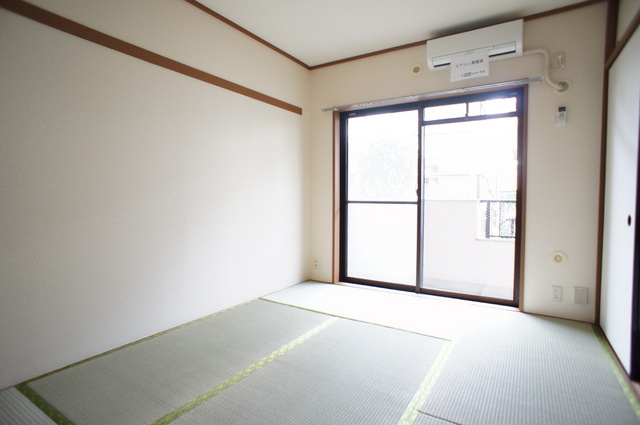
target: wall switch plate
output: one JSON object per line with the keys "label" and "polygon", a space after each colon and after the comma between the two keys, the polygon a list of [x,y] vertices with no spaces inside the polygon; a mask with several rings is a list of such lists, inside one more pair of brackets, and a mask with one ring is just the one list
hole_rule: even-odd
{"label": "wall switch plate", "polygon": [[562,300],[562,287],[557,285],[553,285],[552,288],[552,301],[561,302]]}
{"label": "wall switch plate", "polygon": [[313,268],[319,270],[323,268],[323,259],[319,257],[315,257],[313,260]]}
{"label": "wall switch plate", "polygon": [[584,287],[574,287],[574,303],[584,305],[588,304],[588,288]]}

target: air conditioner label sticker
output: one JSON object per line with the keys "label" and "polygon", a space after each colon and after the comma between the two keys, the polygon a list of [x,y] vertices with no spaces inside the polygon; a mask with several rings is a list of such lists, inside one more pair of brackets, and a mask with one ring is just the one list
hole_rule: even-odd
{"label": "air conditioner label sticker", "polygon": [[487,50],[483,52],[476,52],[468,54],[462,54],[451,58],[450,75],[450,81],[453,82],[476,78],[489,76],[489,55]]}

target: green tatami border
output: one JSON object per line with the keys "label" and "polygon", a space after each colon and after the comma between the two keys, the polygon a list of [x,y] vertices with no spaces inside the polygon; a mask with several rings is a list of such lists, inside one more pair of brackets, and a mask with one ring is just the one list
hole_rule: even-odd
{"label": "green tatami border", "polygon": [[[323,314],[328,319],[319,325],[311,329],[282,347],[209,390],[184,404],[151,423],[155,425],[168,424],[251,374],[277,358],[311,338],[340,319],[334,316]],[[34,378],[19,384],[14,387],[21,393],[35,406],[58,425],[75,425],[27,384],[68,369],[146,341],[220,314],[249,304],[261,298],[257,298],[247,302],[239,304],[212,314],[163,331],[148,337],[96,355]]]}
{"label": "green tatami border", "polygon": [[621,367],[614,357],[602,331],[598,325],[592,323],[592,328],[606,355],[608,361],[619,383],[638,419],[640,420],[640,404],[635,392],[631,387],[629,382],[621,370]]}
{"label": "green tatami border", "polygon": [[407,406],[397,425],[412,425],[416,420],[421,408],[426,401],[441,373],[453,350],[454,343],[449,341],[444,345],[422,382],[409,404]]}
{"label": "green tatami border", "polygon": [[51,419],[58,425],[75,425],[63,415],[43,398],[30,388],[24,383],[15,386],[14,388],[22,394],[41,411]]}
{"label": "green tatami border", "polygon": [[17,385],[24,385],[44,378],[65,370],[104,356],[153,339],[173,331],[210,318],[256,301],[260,298],[257,298],[231,307],[230,307],[208,315],[182,324],[132,342],[92,356],[87,358],[62,367],[38,376],[23,382]]}
{"label": "green tatami border", "polygon": [[173,331],[198,322],[251,303],[257,300],[257,298],[228,308],[227,308],[211,314],[185,323],[168,329],[110,350],[95,355],[49,372],[23,382],[13,387],[22,394],[35,406],[51,419],[58,425],[75,425],[63,415],[43,398],[28,386],[28,384],[73,367],[124,349],[146,341],[148,341]]}
{"label": "green tatami border", "polygon": [[406,407],[397,425],[410,425],[415,422],[420,408],[424,403],[439,376],[442,369],[452,350],[453,344],[450,340],[377,323],[332,314],[287,304],[262,298],[257,298],[252,300],[175,327],[145,338],[99,354],[48,373],[20,384],[16,388],[34,405],[58,425],[75,425],[27,384],[70,368],[146,341],[219,314],[248,304],[258,300],[285,307],[321,314],[326,320],[278,349],[210,389],[172,410],[150,423],[150,425],[165,425],[172,422],[191,411],[273,361],[316,335],[340,320],[346,320],[408,333],[445,342],[433,363]]}
{"label": "green tatami border", "polygon": [[163,425],[168,424],[202,404],[221,392],[238,382],[247,377],[251,374],[309,339],[316,335],[340,319],[336,317],[332,317],[289,343],[228,379],[218,385],[186,403],[153,422],[149,425]]}

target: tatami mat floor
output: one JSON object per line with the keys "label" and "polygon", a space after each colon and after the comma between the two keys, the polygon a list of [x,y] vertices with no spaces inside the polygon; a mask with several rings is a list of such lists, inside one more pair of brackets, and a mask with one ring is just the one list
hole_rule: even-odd
{"label": "tatami mat floor", "polygon": [[635,393],[620,372],[597,330],[590,324],[521,313],[512,308],[363,287],[306,282],[265,297],[272,300],[326,313],[379,324],[446,339],[452,341],[452,351],[415,424],[430,425],[458,424],[463,425],[534,425],[640,424],[640,408]]}
{"label": "tatami mat floor", "polygon": [[[195,400],[183,390],[196,391],[201,404],[175,417],[169,412],[161,423],[313,424],[522,425],[603,425],[640,425],[640,408],[632,390],[615,365],[598,332],[589,324],[520,313],[513,309],[447,299],[350,286],[306,282],[266,296],[257,301],[169,333],[33,382],[0,392],[0,425],[31,424],[106,424],[151,423],[167,404],[186,406]],[[422,383],[409,404],[415,408],[405,410],[406,400],[416,389],[403,396],[401,419],[392,419],[398,406],[378,410],[398,389],[387,381],[408,371],[407,379]],[[24,394],[32,391],[57,406],[67,406],[77,420],[68,422],[36,407]],[[410,342],[402,360],[390,350],[397,335],[389,327],[431,337]],[[111,394],[107,383],[131,382],[131,386],[118,389],[116,399],[101,404],[96,401]],[[172,367],[145,375],[145,364],[171,363]],[[248,365],[262,358],[256,363],[237,376],[231,366],[235,361]],[[392,333],[379,331],[366,324],[382,325]],[[224,347],[211,334],[226,337]],[[211,384],[227,377],[226,381],[211,390]],[[133,399],[145,408],[134,408]],[[211,353],[215,353],[215,365],[211,365]],[[278,304],[297,308],[277,308]]]}
{"label": "tatami mat floor", "polygon": [[520,314],[515,308],[498,306],[432,296],[418,295],[412,293],[357,286],[337,285],[308,281],[263,297],[269,300],[334,315],[448,339],[452,339],[479,326],[486,326],[515,317]]}

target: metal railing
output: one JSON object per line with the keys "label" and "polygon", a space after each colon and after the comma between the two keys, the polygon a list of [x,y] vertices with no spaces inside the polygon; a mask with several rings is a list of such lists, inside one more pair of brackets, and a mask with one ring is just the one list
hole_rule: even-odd
{"label": "metal railing", "polygon": [[507,239],[514,239],[516,230],[516,201],[510,200],[481,200],[480,203],[485,205],[485,237],[488,239],[494,238]]}

